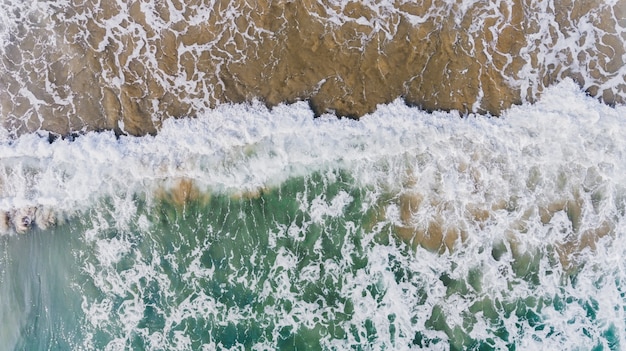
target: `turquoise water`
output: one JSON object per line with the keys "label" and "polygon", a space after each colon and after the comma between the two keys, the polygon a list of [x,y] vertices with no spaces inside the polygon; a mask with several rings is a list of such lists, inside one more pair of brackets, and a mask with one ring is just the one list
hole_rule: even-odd
{"label": "turquoise water", "polygon": [[[619,328],[598,313],[602,290],[612,285],[625,303],[626,297],[619,272],[608,269],[593,283],[597,288],[595,295],[582,297],[572,293],[577,287],[577,274],[563,275],[554,295],[540,289],[560,267],[547,249],[529,255],[548,256],[547,264],[532,257],[511,258],[508,249],[491,244],[454,253],[464,262],[472,255],[475,264],[462,268],[447,254],[440,255],[410,247],[398,240],[390,226],[381,224],[372,229],[373,211],[363,211],[364,200],[373,191],[357,187],[347,172],[330,170],[332,181],[320,173],[294,178],[256,197],[238,199],[215,193],[208,202],[191,201],[182,207],[163,200],[149,205],[136,196],[122,199],[135,209],[125,228],[118,228],[113,217],[106,215],[114,212],[114,201],[107,200],[51,230],[3,239],[3,309],[9,296],[13,302],[3,320],[16,322],[4,325],[2,339],[16,337],[14,349],[33,350],[102,349],[270,349],[293,350],[338,349],[525,349],[520,341],[530,339],[538,343],[569,338],[569,329],[553,321],[555,314],[567,324],[583,323],[577,343],[585,348],[617,350],[621,348]],[[340,197],[349,199],[338,216],[328,215],[314,220],[306,205],[318,201],[329,203]],[[497,263],[507,287],[503,290],[491,289],[483,265]]]}
{"label": "turquoise water", "polygon": [[[513,109],[499,120],[476,115],[463,119],[452,113],[427,114],[397,102],[358,122],[328,118],[314,119],[305,103],[269,110],[259,105],[223,106],[205,118],[169,122],[158,136],[117,138],[111,133],[89,133],[71,142],[30,135],[0,143],[1,208],[10,221],[0,240],[0,309],[2,350],[409,350],[525,350],[529,349],[620,350],[626,345],[626,275],[624,235],[626,144],[623,107],[610,108],[584,96],[571,82],[547,92],[542,102]],[[53,212],[57,224],[48,228],[37,218],[25,234],[16,234],[20,210],[31,206]]]}

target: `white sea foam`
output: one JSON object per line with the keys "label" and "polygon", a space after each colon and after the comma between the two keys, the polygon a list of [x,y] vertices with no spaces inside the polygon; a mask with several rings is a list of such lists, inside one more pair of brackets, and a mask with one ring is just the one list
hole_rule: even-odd
{"label": "white sea foam", "polygon": [[[98,198],[132,193],[144,189],[154,189],[169,179],[190,178],[203,190],[222,191],[253,190],[278,184],[287,178],[332,166],[351,168],[354,175],[365,183],[388,182],[395,185],[400,174],[394,174],[394,163],[412,161],[417,182],[429,189],[455,197],[462,193],[468,197],[489,196],[505,198],[518,191],[531,191],[543,185],[545,193],[536,196],[559,196],[558,172],[568,172],[570,184],[586,182],[590,187],[611,186],[618,190],[624,179],[623,165],[625,128],[624,107],[609,108],[583,95],[570,80],[550,89],[538,104],[514,107],[498,119],[475,116],[461,118],[453,112],[427,114],[397,101],[358,121],[338,120],[328,117],[315,119],[305,103],[277,107],[271,111],[259,104],[245,105],[224,105],[196,119],[167,120],[157,136],[116,138],[112,133],[88,133],[74,141],[58,140],[50,144],[47,139],[36,134],[25,135],[15,140],[4,138],[0,144],[0,210],[8,211],[28,206],[48,206],[63,212],[84,208]],[[389,172],[371,171],[386,161]],[[476,172],[456,170],[461,163]],[[468,177],[474,177],[477,184],[468,184]]]}
{"label": "white sea foam", "polygon": [[[625,271],[623,242],[626,193],[626,107],[609,107],[581,93],[572,81],[550,88],[539,102],[511,108],[500,119],[481,116],[459,117],[457,113],[425,113],[397,101],[360,120],[337,120],[327,115],[317,120],[304,102],[269,110],[261,105],[224,105],[196,119],[168,120],[156,136],[116,138],[112,133],[89,133],[73,141],[59,140],[49,144],[47,138],[32,134],[0,142],[1,210],[7,212],[26,206],[42,206],[67,215],[86,210],[109,198],[112,210],[92,215],[92,228],[84,237],[95,250],[96,264],[83,268],[101,294],[84,301],[82,307],[92,328],[111,330],[110,350],[126,346],[133,332],[150,342],[152,348],[190,349],[190,335],[180,330],[190,318],[209,318],[217,328],[253,319],[278,335],[284,326],[297,330],[322,330],[334,314],[344,313],[344,305],[326,305],[324,300],[304,301],[299,287],[321,278],[336,280],[340,295],[352,302],[352,318],[339,326],[348,331],[345,338],[322,337],[323,347],[345,348],[365,342],[370,324],[377,332],[376,339],[368,341],[373,348],[410,345],[417,330],[428,340],[441,339],[458,348],[464,341],[454,337],[456,328],[480,341],[492,337],[495,326],[478,304],[501,305],[530,298],[544,299],[540,317],[547,328],[541,331],[514,313],[498,316],[509,333],[509,341],[523,348],[541,346],[550,349],[590,348],[599,343],[609,344],[601,335],[611,324],[619,331],[625,329],[624,302],[619,285]],[[289,310],[276,303],[260,312],[225,304],[207,293],[197,281],[211,279],[220,269],[203,266],[202,255],[211,249],[209,241],[195,245],[181,279],[195,292],[187,297],[171,293],[171,277],[157,270],[170,257],[142,257],[128,232],[138,212],[135,195],[149,199],[173,179],[191,179],[200,191],[230,194],[280,186],[285,180],[318,171],[329,185],[337,182],[336,169],[346,170],[363,191],[363,212],[378,206],[385,209],[371,229],[351,222],[343,223],[348,234],[360,236],[360,248],[350,240],[341,243],[341,259],[303,263],[294,251],[277,243],[291,239],[296,247],[306,239],[308,228],[342,216],[356,199],[346,192],[309,198],[306,188],[291,196],[298,200],[303,219],[279,224],[268,234],[270,249],[278,252],[269,266],[271,280],[260,280],[247,270],[230,267],[229,284],[257,286],[258,298],[290,302]],[[419,229],[440,218],[468,234],[462,245],[443,254],[416,247],[414,254],[405,254],[402,238],[390,236],[395,245],[382,245],[375,240],[389,225]],[[165,319],[161,333],[138,326],[146,310],[147,282],[155,283],[168,306],[160,306],[157,313]],[[567,263],[559,264],[559,246],[598,230],[606,222],[610,233],[593,238],[594,245],[569,248],[575,254],[576,284],[570,284]],[[423,199],[404,219],[402,198],[413,196]],[[353,254],[363,249],[368,264],[352,271]],[[399,282],[392,268],[396,265],[417,273]],[[590,323],[584,305],[594,299],[598,322]],[[460,293],[441,279],[464,281],[466,292]],[[433,328],[432,315],[441,310],[443,325]],[[144,217],[137,229],[149,235],[150,225]],[[131,256],[134,263],[121,271],[116,267]],[[535,270],[539,284],[531,283],[525,272]],[[561,305],[550,300],[566,295],[572,300]],[[255,267],[263,257],[254,255],[246,258]],[[111,227],[121,234],[112,239],[105,234]],[[505,248],[498,257],[492,249],[502,242]],[[482,311],[471,318],[466,313],[472,307]],[[478,207],[489,213],[483,218],[472,209]],[[618,331],[617,341],[624,346],[626,336]],[[113,310],[111,299],[125,300]],[[256,346],[275,345],[263,338]],[[496,347],[507,347],[503,340],[494,340]],[[445,349],[444,343],[423,346]],[[320,238],[312,251],[322,250]],[[107,225],[107,215],[116,219]],[[591,336],[581,334],[584,327]]]}

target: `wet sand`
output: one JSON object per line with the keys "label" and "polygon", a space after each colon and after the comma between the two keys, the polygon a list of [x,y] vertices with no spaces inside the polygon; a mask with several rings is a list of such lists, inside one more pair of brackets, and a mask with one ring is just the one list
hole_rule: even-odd
{"label": "wet sand", "polygon": [[474,112],[496,115],[513,104],[536,100],[544,88],[570,76],[588,93],[610,104],[626,102],[626,71],[624,67],[626,32],[626,0],[608,6],[602,1],[555,1],[553,5],[519,0],[488,2],[459,1],[453,4],[436,0],[424,1],[419,5],[407,2],[381,2],[370,4],[346,1],[190,1],[110,2],[73,0],[64,5],[53,2],[31,6],[16,4],[2,33],[3,46],[0,52],[0,122],[14,135],[41,129],[65,135],[73,131],[113,129],[117,132],[137,135],[157,133],[164,118],[194,116],[221,103],[238,103],[258,99],[270,106],[302,100],[309,101],[315,114],[331,113],[356,118],[375,110],[376,106],[398,98],[427,110],[459,110],[462,114]]}

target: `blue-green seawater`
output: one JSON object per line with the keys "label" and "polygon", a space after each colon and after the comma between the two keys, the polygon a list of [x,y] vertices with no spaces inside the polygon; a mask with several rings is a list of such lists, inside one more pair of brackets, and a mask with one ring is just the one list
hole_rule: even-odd
{"label": "blue-green seawater", "polygon": [[[382,193],[376,206],[367,207],[364,200],[374,190],[357,186],[347,171],[332,170],[288,179],[279,186],[241,197],[220,193],[178,204],[165,198],[148,202],[142,194],[130,194],[117,199],[106,199],[52,229],[2,239],[1,278],[2,337],[13,350],[84,350],[127,349],[141,350],[266,349],[289,350],[373,350],[421,349],[522,350],[527,339],[540,343],[571,338],[569,325],[581,325],[576,343],[581,349],[620,350],[624,331],[598,313],[599,293],[609,285],[620,293],[622,316],[626,307],[623,272],[613,272],[610,267],[599,273],[590,295],[582,297],[574,293],[578,284],[576,271],[564,276],[552,294],[537,289],[559,265],[546,249],[514,259],[506,246],[496,244],[453,253],[458,257],[477,256],[472,267],[459,267],[449,252],[430,252],[398,240],[391,225],[377,223],[377,209],[394,199]],[[341,213],[312,218],[311,203],[331,204],[337,198],[343,198]],[[491,279],[504,279],[511,292],[518,288],[527,290],[522,294],[495,292],[484,285]],[[126,224],[120,227],[116,222],[114,206],[132,208]],[[506,272],[498,277],[485,277],[482,266],[498,263]]]}
{"label": "blue-green seawater", "polygon": [[51,140],[43,133],[26,134],[14,139],[0,134],[0,350],[560,350],[622,350],[626,344],[626,107],[609,107],[583,94],[571,80],[547,90],[539,102],[510,109],[499,118],[438,112],[429,114],[396,101],[357,121],[315,117],[306,102],[269,110],[261,104],[223,105],[195,119],[167,120],[157,135],[138,138],[91,132],[71,140]]}

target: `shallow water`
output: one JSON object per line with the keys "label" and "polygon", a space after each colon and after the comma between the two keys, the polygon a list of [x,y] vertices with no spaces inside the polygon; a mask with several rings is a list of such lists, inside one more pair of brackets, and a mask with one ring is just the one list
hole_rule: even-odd
{"label": "shallow water", "polygon": [[501,118],[438,112],[431,115],[396,101],[357,121],[324,117],[315,119],[307,103],[279,106],[270,111],[261,104],[223,105],[195,119],[168,120],[156,136],[117,138],[113,132],[88,133],[72,141],[60,139],[50,143],[46,134],[26,134],[14,140],[6,130],[0,145],[0,208],[7,213],[27,206],[53,211],[56,225],[44,230],[35,226],[22,236],[10,225],[0,241],[0,305],[2,350],[63,350],[338,349],[495,349],[580,349],[619,350],[626,345],[625,234],[626,112],[623,106],[609,107],[583,94],[571,80],[548,90],[537,103],[508,109]]}
{"label": "shallow water", "polygon": [[213,0],[119,1],[77,0],[31,1],[5,0],[0,6],[0,123],[15,136],[42,129],[63,134],[84,130],[109,130],[136,135],[155,134],[166,118],[195,116],[226,102],[248,102],[256,98],[268,105],[307,100],[318,115],[328,112],[343,116],[360,117],[399,97],[426,110],[454,110],[498,115],[513,104],[535,100],[545,88],[570,77],[585,91],[609,104],[626,102],[626,0],[595,1],[549,0],[533,1],[513,0],[351,1]]}
{"label": "shallow water", "polygon": [[626,50],[626,1],[610,1],[316,1],[45,1],[5,0],[0,8],[0,350],[403,350],[414,349],[441,350],[619,350],[626,347],[626,221]]}

